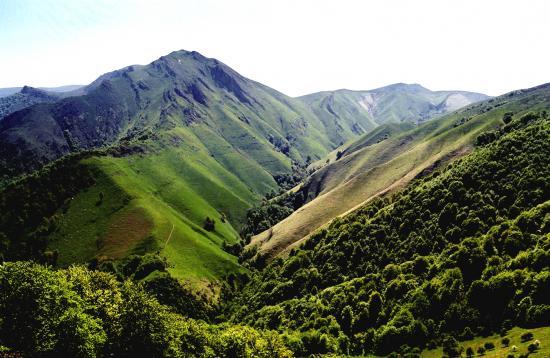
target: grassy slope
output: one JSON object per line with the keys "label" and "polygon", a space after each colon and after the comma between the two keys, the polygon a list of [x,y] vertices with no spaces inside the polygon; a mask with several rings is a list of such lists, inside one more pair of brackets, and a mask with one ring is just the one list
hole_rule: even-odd
{"label": "grassy slope", "polygon": [[[261,198],[259,193],[274,189],[276,183],[261,177],[267,175],[257,164],[226,148],[225,153],[219,160],[197,140],[191,142],[193,135],[176,128],[171,134],[187,140],[182,146],[162,148],[146,155],[136,154],[119,158],[107,156],[88,159],[83,163],[96,167],[103,174],[94,186],[82,192],[73,198],[61,218],[59,228],[53,235],[50,248],[60,250],[60,263],[85,262],[95,257],[121,258],[129,254],[160,250],[167,257],[175,276],[193,281],[215,280],[229,273],[241,270],[235,258],[220,249],[223,242],[235,242],[238,237],[237,231],[248,207]],[[207,216],[216,220],[216,231],[206,232],[202,227]],[[245,182],[235,174],[245,177],[245,172],[250,174]],[[100,191],[104,197],[99,205]],[[228,218],[223,224],[222,217]]]}
{"label": "grassy slope", "polygon": [[[482,357],[489,358],[505,358],[508,354],[512,354],[516,356],[527,353],[527,346],[537,340],[541,342],[539,350],[529,355],[530,358],[542,358],[550,356],[550,327],[544,327],[528,329],[516,327],[507,332],[506,337],[510,338],[510,343],[508,347],[503,347],[501,343],[502,338],[499,334],[487,337],[478,337],[472,340],[460,342],[460,346],[464,347],[464,353],[468,347],[472,347],[478,357],[477,348],[488,342],[494,343],[495,349],[486,352]],[[420,356],[423,358],[438,358],[443,356],[442,347],[436,349],[423,351]],[[531,332],[534,336],[533,340],[526,342],[522,342],[520,336],[527,332]],[[511,349],[514,345],[518,348],[515,352]]]}
{"label": "grassy slope", "polygon": [[[331,221],[335,217],[346,213],[376,196],[404,185],[420,173],[438,161],[444,161],[467,153],[478,134],[500,124],[503,114],[508,111],[520,112],[529,109],[541,108],[550,101],[547,90],[542,89],[538,95],[525,97],[517,96],[511,99],[506,96],[449,114],[438,120],[432,121],[408,132],[374,145],[366,147],[355,146],[359,149],[313,174],[313,180],[319,180],[319,196],[276,225],[271,229],[253,237],[251,245],[260,245],[260,253],[273,257],[290,249],[307,237],[315,230]],[[463,117],[472,117],[465,123],[455,127],[455,123]],[[504,104],[493,108],[498,103]]]}
{"label": "grassy slope", "polygon": [[332,139],[337,140],[334,135],[340,132],[345,132],[356,135],[367,132],[375,128],[377,124],[370,113],[360,105],[361,95],[359,92],[345,91],[334,91],[332,92],[322,92],[304,96],[300,98],[329,129],[329,136],[333,136]]}

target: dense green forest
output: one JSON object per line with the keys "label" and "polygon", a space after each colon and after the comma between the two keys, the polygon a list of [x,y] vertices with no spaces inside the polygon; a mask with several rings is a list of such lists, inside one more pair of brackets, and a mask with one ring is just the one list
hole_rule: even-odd
{"label": "dense green forest", "polygon": [[550,140],[550,123],[545,112],[539,114],[530,113],[511,121],[499,130],[484,135],[478,140],[479,147],[470,155],[415,181],[403,191],[393,196],[378,199],[345,218],[335,220],[328,229],[321,230],[285,260],[279,258],[262,271],[254,275],[251,282],[235,292],[235,296],[228,304],[228,316],[234,322],[243,322],[258,328],[291,332],[290,347],[299,355],[331,352],[349,354],[373,353],[387,354],[397,349],[407,353],[411,347],[439,346],[447,335],[461,339],[508,329],[517,324],[528,326],[547,325],[550,321]]}
{"label": "dense green forest", "polygon": [[162,356],[177,357],[291,357],[292,353],[283,343],[280,335],[272,331],[262,331],[239,325],[213,325],[180,315],[159,302],[144,289],[144,285],[128,280],[120,282],[111,274],[75,266],[65,270],[54,270],[28,262],[0,264],[0,283],[2,290],[0,297],[0,353],[13,351],[25,356],[58,357],[84,357],[107,356],[130,357],[158,357]]}

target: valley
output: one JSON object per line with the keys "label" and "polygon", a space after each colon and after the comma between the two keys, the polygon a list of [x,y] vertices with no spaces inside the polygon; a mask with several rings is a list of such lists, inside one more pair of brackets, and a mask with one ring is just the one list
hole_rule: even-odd
{"label": "valley", "polygon": [[[0,291],[0,352],[20,352],[25,356],[228,356],[232,357],[353,356],[461,356],[468,345],[479,348],[486,337],[510,336],[521,352],[544,357],[550,310],[549,234],[550,166],[550,84],[514,91],[495,97],[464,91],[431,91],[419,85],[399,83],[366,91],[338,90],[291,97],[243,76],[219,60],[181,49],[145,65],[132,65],[100,76],[89,85],[56,92],[25,87],[0,99]],[[515,342],[528,330],[544,343],[528,348],[534,340]],[[505,353],[493,347],[485,355]]]}

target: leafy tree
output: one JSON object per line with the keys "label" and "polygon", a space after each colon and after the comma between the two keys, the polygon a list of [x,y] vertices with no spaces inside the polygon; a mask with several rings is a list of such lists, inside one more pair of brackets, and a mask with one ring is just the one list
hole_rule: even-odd
{"label": "leafy tree", "polygon": [[455,338],[451,336],[448,336],[444,338],[443,343],[443,353],[448,357],[460,357],[461,354],[463,349],[458,343],[458,342]]}

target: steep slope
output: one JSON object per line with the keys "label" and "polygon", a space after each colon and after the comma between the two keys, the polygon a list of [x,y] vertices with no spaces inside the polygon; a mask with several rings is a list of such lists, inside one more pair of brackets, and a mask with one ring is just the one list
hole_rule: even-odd
{"label": "steep slope", "polygon": [[49,103],[54,102],[59,99],[58,94],[37,89],[31,87],[25,86],[18,92],[14,94],[0,98],[0,120],[4,117],[12,113],[39,103]]}
{"label": "steep slope", "polygon": [[[550,85],[522,93],[512,93],[496,100],[492,104],[506,103],[519,111],[511,116],[507,115],[497,130],[482,133],[476,141],[476,147],[468,154],[443,168],[439,168],[419,178],[400,191],[372,201],[315,233],[286,259],[275,260],[238,291],[229,306],[234,321],[288,333],[299,356],[331,352],[348,355],[384,355],[397,350],[403,355],[419,353],[424,346],[445,346],[447,356],[461,356],[451,352],[457,339],[466,340],[499,332],[504,337],[512,327],[548,327],[550,320],[550,120],[548,116]],[[502,105],[485,113],[500,114]]]}
{"label": "steep slope", "polygon": [[254,237],[250,246],[258,246],[260,254],[270,259],[283,252],[287,252],[296,243],[308,237],[308,235],[334,218],[383,193],[403,186],[415,177],[452,158],[463,155],[469,151],[477,136],[482,132],[501,124],[504,113],[508,112],[519,113],[534,108],[543,108],[550,103],[550,95],[549,84],[528,90],[515,92],[471,106],[427,123],[416,128],[373,144],[368,135],[343,148],[341,159],[316,171],[299,189],[308,203],[272,228]]}
{"label": "steep slope", "polygon": [[163,57],[146,66],[132,66],[104,75],[85,89],[85,96],[66,98],[54,104],[45,104],[12,114],[4,119],[0,125],[0,157],[14,159],[1,165],[1,174],[10,175],[35,169],[41,165],[70,152],[112,144],[123,138],[135,138],[147,131],[166,130],[177,126],[204,136],[204,130],[214,130],[221,140],[216,145],[224,142],[253,160],[265,163],[271,173],[280,172],[289,167],[290,159],[304,162],[306,154],[318,158],[344,141],[352,138],[350,133],[343,132],[335,134],[312,114],[300,101],[290,98],[251,80],[245,78],[215,59],[208,59],[195,52],[178,51]]}
{"label": "steep slope", "polygon": [[417,84],[407,84],[399,83],[372,90],[363,91],[339,90],[335,91],[314,93],[299,98],[311,108],[317,116],[327,123],[333,123],[339,129],[347,123],[352,123],[351,127],[345,129],[359,134],[367,132],[380,124],[391,122],[405,122],[420,123],[440,115],[447,113],[476,102],[490,98],[484,94],[462,91],[431,91]]}

